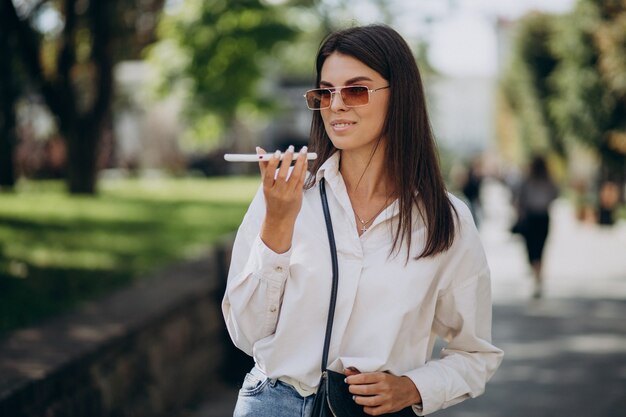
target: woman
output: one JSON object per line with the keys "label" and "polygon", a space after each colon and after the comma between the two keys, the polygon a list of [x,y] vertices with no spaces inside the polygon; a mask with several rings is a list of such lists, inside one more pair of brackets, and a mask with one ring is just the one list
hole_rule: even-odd
{"label": "woman", "polygon": [[549,208],[551,204],[557,197],[559,192],[557,187],[552,180],[549,174],[545,160],[542,156],[537,155],[532,158],[528,175],[522,182],[515,196],[515,203],[518,215],[517,226],[526,244],[528,260],[532,268],[534,281],[533,298],[541,298],[543,291],[542,261],[545,243],[548,235],[550,221]]}
{"label": "woman", "polygon": [[[469,209],[445,191],[428,119],[420,76],[410,49],[397,32],[383,25],[350,28],[330,35],[318,51],[316,89],[306,92],[307,105],[314,110],[310,144],[320,157],[312,165],[308,179],[304,153],[288,149],[280,166],[278,158],[260,164],[263,185],[249,208],[236,237],[223,308],[228,329],[236,346],[254,357],[256,365],[246,377],[237,402],[234,416],[310,416],[319,375],[331,286],[331,261],[318,188],[320,179],[325,180],[339,259],[339,285],[328,369],[344,372],[355,401],[371,416],[411,407],[420,416],[479,395],[501,361],[502,352],[491,344],[491,307],[489,270]],[[436,335],[449,341],[440,358],[430,359]],[[295,159],[291,173],[288,165]]]}

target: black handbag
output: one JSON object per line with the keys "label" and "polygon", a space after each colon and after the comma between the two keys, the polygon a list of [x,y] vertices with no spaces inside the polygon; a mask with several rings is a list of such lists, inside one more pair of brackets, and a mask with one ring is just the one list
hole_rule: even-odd
{"label": "black handbag", "polygon": [[[313,406],[312,417],[369,417],[365,413],[362,406],[357,404],[353,399],[353,395],[349,392],[348,385],[344,381],[346,375],[327,369],[328,355],[335,309],[338,284],[338,267],[337,254],[333,230],[325,189],[325,181],[323,177],[319,183],[322,204],[329,242],[332,264],[332,286],[321,367],[322,373]],[[384,414],[384,416],[401,417],[416,417],[411,407],[407,407],[395,413]]]}

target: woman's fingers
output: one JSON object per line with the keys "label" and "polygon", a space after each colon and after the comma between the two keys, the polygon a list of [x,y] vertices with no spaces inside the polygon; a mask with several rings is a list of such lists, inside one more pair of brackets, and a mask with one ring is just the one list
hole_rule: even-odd
{"label": "woman's fingers", "polygon": [[372,373],[352,373],[346,377],[349,384],[349,392],[354,394],[353,400],[360,405],[371,407],[380,406],[388,400],[388,395],[391,388],[388,383],[385,382],[385,376],[381,373],[376,372]]}
{"label": "woman's fingers", "polygon": [[347,376],[356,375],[361,373],[357,368],[353,367],[347,367],[349,368],[344,368],[343,373]]}
{"label": "woman's fingers", "polygon": [[377,415],[397,411],[412,404],[417,404],[421,402],[421,396],[415,384],[406,376],[397,376],[384,372],[373,372],[371,373],[363,373],[355,375],[347,375],[346,380],[349,385],[349,392],[353,394],[353,398],[356,403],[365,407],[364,410],[366,414]]}
{"label": "woman's fingers", "polygon": [[[261,174],[261,177],[264,178],[268,162],[263,161],[259,161],[259,166]],[[261,155],[266,154],[266,151],[263,149],[259,147],[256,147],[256,153],[257,155]]]}
{"label": "woman's fingers", "polygon": [[383,384],[372,383],[374,384],[358,385],[349,385],[349,392],[356,395],[361,396],[370,396],[374,395],[379,394],[387,388]]}
{"label": "woman's fingers", "polygon": [[307,162],[306,153],[307,155],[307,146],[303,146],[296,156],[296,162],[291,174],[292,180],[293,185],[294,183],[294,188],[299,190],[303,188],[304,182],[306,176]]}
{"label": "woman's fingers", "polygon": [[[263,176],[263,180],[264,188],[269,189],[273,188],[275,177],[275,173],[280,161],[280,155],[281,153],[278,149],[274,154],[272,158],[266,163],[264,170]],[[263,164],[263,162],[260,163]]]}
{"label": "woman's fingers", "polygon": [[289,177],[289,170],[294,154],[294,147],[290,145],[285,153],[284,153],[280,168],[276,179],[281,181],[286,182]]}
{"label": "woman's fingers", "polygon": [[[308,147],[304,147],[296,154],[292,145],[287,150],[282,156],[282,162],[280,158],[281,154],[280,151],[276,151],[273,156],[269,161],[259,161],[259,165],[265,189],[273,188],[279,181],[281,190],[283,184],[289,185],[289,189],[299,190],[303,188],[304,182],[308,165],[306,156]],[[257,147],[257,154],[265,154],[266,152],[261,148]],[[291,164],[295,160],[294,166],[290,170]]]}
{"label": "woman's fingers", "polygon": [[373,407],[378,407],[382,405],[385,401],[385,397],[381,395],[375,395],[371,396],[355,396],[354,399],[355,403],[356,403],[362,406]]}

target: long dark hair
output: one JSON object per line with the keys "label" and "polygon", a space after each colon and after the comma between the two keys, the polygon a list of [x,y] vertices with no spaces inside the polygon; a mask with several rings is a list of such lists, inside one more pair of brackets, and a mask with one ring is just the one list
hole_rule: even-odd
{"label": "long dark hair", "polygon": [[[407,244],[407,260],[410,253],[414,208],[426,222],[426,242],[423,250],[417,257],[428,257],[446,251],[452,244],[455,236],[454,217],[455,210],[448,197],[439,165],[437,151],[426,108],[426,102],[420,74],[410,48],[402,37],[393,29],[384,25],[370,25],[345,29],[331,34],[322,42],[316,58],[316,86],[319,87],[322,67],[327,57],[336,52],[353,57],[379,73],[390,85],[390,97],[386,118],[381,136],[387,139],[385,154],[386,165],[390,171],[389,175],[395,186],[399,203],[399,219],[391,252],[399,248],[404,239]],[[313,115],[310,140],[310,148],[319,154],[311,167],[311,171],[316,172],[327,159],[337,151],[326,132],[320,112],[316,111]],[[314,186],[315,176],[310,176],[306,188]]]}

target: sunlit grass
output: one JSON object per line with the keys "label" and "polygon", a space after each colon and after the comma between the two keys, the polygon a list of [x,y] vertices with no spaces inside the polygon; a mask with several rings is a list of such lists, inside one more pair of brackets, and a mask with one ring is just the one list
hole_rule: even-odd
{"label": "sunlit grass", "polygon": [[0,332],[28,324],[127,283],[153,269],[173,261],[201,255],[220,237],[236,229],[259,184],[259,178],[224,178],[220,179],[161,179],[107,180],[100,183],[100,194],[96,197],[68,196],[61,182],[21,182],[14,194],[0,194]]}

